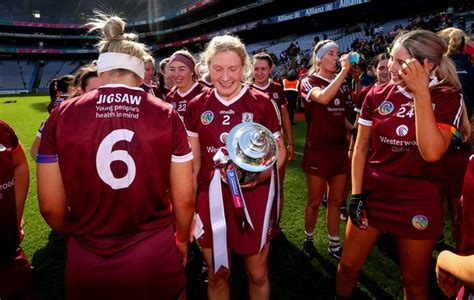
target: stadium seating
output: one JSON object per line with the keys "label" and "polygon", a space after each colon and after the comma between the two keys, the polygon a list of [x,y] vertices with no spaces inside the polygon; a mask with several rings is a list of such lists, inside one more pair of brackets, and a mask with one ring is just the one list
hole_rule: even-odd
{"label": "stadium seating", "polygon": [[76,61],[50,61],[45,64],[42,75],[39,87],[40,91],[41,90],[47,89],[51,80],[58,77],[65,75],[74,73],[76,69],[80,66],[80,62]]}

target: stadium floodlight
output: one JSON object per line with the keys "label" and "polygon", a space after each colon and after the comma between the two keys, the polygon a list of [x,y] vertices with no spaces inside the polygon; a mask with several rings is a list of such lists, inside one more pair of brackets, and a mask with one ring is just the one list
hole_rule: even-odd
{"label": "stadium floodlight", "polygon": [[41,16],[41,15],[40,11],[35,10],[35,11],[32,12],[32,14],[35,19],[39,19]]}

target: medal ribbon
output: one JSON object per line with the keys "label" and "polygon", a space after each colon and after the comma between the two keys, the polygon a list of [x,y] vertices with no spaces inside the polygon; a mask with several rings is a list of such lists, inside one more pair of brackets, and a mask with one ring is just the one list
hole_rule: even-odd
{"label": "medal ribbon", "polygon": [[224,270],[228,270],[229,266],[227,248],[227,232],[224,208],[222,194],[221,181],[219,169],[215,168],[209,188],[209,196],[210,216],[213,241],[213,250],[214,272],[217,273],[222,267]]}
{"label": "medal ribbon", "polygon": [[248,212],[238,178],[232,163],[228,163],[226,167],[226,172],[228,183],[229,189],[231,194],[234,212],[236,215],[241,225],[241,229],[245,227],[245,224],[249,224],[253,230],[254,228],[250,216]]}

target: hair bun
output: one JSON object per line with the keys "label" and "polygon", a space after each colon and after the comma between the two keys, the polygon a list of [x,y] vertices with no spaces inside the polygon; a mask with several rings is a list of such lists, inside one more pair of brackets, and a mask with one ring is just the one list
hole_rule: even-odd
{"label": "hair bun", "polygon": [[103,26],[102,31],[105,38],[111,40],[120,40],[124,39],[124,31],[126,24],[122,19],[116,16],[112,16],[107,20]]}

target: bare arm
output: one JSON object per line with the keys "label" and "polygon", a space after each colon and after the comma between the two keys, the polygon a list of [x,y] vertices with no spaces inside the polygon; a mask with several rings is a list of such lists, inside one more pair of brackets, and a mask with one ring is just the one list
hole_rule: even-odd
{"label": "bare arm", "polygon": [[447,296],[450,297],[454,296],[457,291],[457,288],[454,283],[450,278],[451,276],[463,283],[467,287],[474,290],[474,255],[466,256],[461,256],[446,250],[441,252],[437,259],[436,272],[439,284],[440,287]]}
{"label": "bare arm", "polygon": [[22,218],[30,181],[28,161],[27,160],[26,155],[20,143],[17,148],[13,155],[14,179],[14,187],[16,203],[16,215],[18,227],[21,228],[22,226]]}
{"label": "bare arm", "polygon": [[37,182],[39,206],[42,215],[48,225],[54,230],[59,232],[63,231],[63,223],[65,219],[67,210],[66,196],[58,162],[54,163],[37,163]]}
{"label": "bare arm", "polygon": [[463,142],[467,142],[470,139],[472,127],[471,129],[471,122],[469,118],[468,117],[466,107],[464,101],[462,101],[463,108],[461,124],[460,129],[461,137]]}
{"label": "bare arm", "polygon": [[197,178],[201,165],[201,158],[200,145],[199,138],[197,137],[188,137],[189,140],[191,145],[193,155],[192,168],[192,175],[194,190],[194,194],[196,197],[198,184],[197,183]]}
{"label": "bare arm", "polygon": [[438,128],[432,107],[431,97],[428,84],[429,80],[429,71],[432,65],[425,60],[423,67],[416,59],[408,59],[399,73],[408,88],[414,95],[416,138],[419,150],[421,155],[426,162],[435,162],[439,160],[449,147],[452,137],[452,133]]}
{"label": "bare arm", "polygon": [[288,156],[288,160],[291,161],[294,159],[294,143],[291,125],[290,122],[289,115],[286,107],[281,108],[282,124],[283,130],[285,134],[288,144],[287,154]]}
{"label": "bare arm", "polygon": [[36,136],[35,139],[32,144],[30,150],[30,156],[34,159],[32,160],[36,160],[36,156],[38,152],[39,147],[41,142],[41,137]]}
{"label": "bare arm", "polygon": [[323,89],[317,88],[312,91],[309,97],[311,100],[321,104],[326,105],[334,98],[341,86],[350,69],[350,65],[349,58],[350,53],[348,54],[342,55],[341,59],[340,59],[342,67],[341,71],[337,75],[333,81],[326,87]]}
{"label": "bare arm", "polygon": [[370,145],[372,127],[366,126],[359,124],[359,130],[355,144],[352,160],[352,194],[362,194],[362,189],[363,179],[367,156],[369,151]]}
{"label": "bare arm", "polygon": [[187,257],[187,245],[189,240],[191,225],[193,219],[195,204],[194,197],[193,174],[193,166],[192,162],[179,163],[171,162],[170,179],[170,186],[172,197],[173,208],[175,217],[176,235],[176,244],[180,252],[183,265],[185,265]]}

